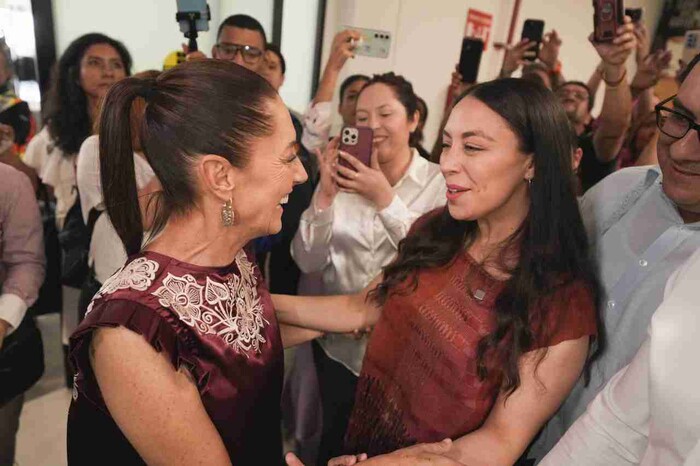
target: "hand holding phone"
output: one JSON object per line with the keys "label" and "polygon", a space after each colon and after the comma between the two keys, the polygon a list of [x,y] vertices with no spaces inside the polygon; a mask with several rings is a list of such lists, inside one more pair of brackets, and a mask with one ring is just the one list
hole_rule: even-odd
{"label": "hand holding phone", "polygon": [[531,43],[537,44],[525,51],[524,56],[524,60],[535,61],[538,57],[541,42],[542,44],[544,29],[544,21],[535,19],[527,19],[523,26],[521,40],[527,40]]}
{"label": "hand holding phone", "polygon": [[594,38],[596,42],[610,42],[614,40],[617,35],[617,31],[624,23],[624,7],[623,0],[593,0],[594,14]]}
{"label": "hand holding phone", "polygon": [[376,58],[386,58],[389,56],[391,47],[391,33],[386,31],[360,28],[357,27],[345,26],[345,28],[359,33],[359,39],[353,39],[354,54]]}
{"label": "hand holding phone", "polygon": [[[367,127],[362,127],[346,126],[342,128],[339,149],[351,155],[361,162],[366,166],[370,166],[372,150],[373,130]],[[348,162],[341,157],[339,160],[339,164],[348,168],[354,168]]]}
{"label": "hand holding phone", "polygon": [[395,195],[394,191],[380,167],[379,162],[375,157],[379,156],[373,145],[373,132],[371,128],[346,126],[342,129],[339,149],[336,182],[339,188],[345,192],[357,194],[372,202],[377,210],[382,210],[390,205]]}
{"label": "hand holding phone", "polygon": [[479,71],[481,59],[484,47],[484,43],[481,39],[475,38],[465,37],[462,42],[462,46],[458,68],[458,72],[461,74],[463,83],[476,83]]}

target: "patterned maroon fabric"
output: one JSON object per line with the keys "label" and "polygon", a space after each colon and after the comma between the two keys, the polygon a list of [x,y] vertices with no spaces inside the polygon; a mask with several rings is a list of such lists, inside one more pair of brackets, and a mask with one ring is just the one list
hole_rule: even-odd
{"label": "patterned maroon fabric", "polygon": [[68,464],[143,464],[142,460],[121,432],[107,410],[90,365],[89,349],[93,331],[100,327],[123,326],[141,335],[158,351],[166,354],[175,367],[186,367],[195,379],[204,407],[218,430],[234,465],[281,464],[280,403],[283,368],[282,343],[271,300],[258,271],[244,253],[240,253],[232,265],[221,268],[210,268],[191,265],[151,252],[146,252],[130,259],[124,267],[106,282],[94,299],[84,320],[71,338],[70,357],[76,371],[74,393],[68,420]]}
{"label": "patterned maroon fabric", "polygon": [[[424,270],[419,273],[418,288],[411,294],[393,294],[384,306],[382,316],[375,328],[367,349],[359,382],[355,404],[346,439],[347,453],[365,452],[372,456],[389,452],[417,443],[439,441],[448,437],[455,439],[479,428],[486,419],[499,393],[499,382],[477,377],[476,352],[479,341],[492,330],[495,323],[493,311],[495,300],[505,285],[491,276],[465,252],[444,268]],[[588,292],[579,285],[562,288],[561,299],[550,301],[548,322],[552,331],[549,338],[537,342],[535,346],[550,346],[562,341],[596,334],[595,308]]]}

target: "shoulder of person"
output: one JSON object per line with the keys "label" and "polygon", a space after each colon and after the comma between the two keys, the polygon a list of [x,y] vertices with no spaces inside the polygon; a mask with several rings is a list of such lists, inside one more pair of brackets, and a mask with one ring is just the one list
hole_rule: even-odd
{"label": "shoulder of person", "polygon": [[53,151],[54,144],[49,131],[48,125],[45,125],[28,143],[23,159],[26,164],[39,172],[45,163],[49,153]]}
{"label": "shoulder of person", "polygon": [[26,174],[4,163],[0,163],[0,195],[4,203],[8,196],[11,195],[23,194],[22,190],[26,191],[31,194],[33,194],[33,189],[30,181]]}
{"label": "shoulder of person", "polygon": [[605,178],[596,185],[586,192],[581,201],[581,207],[583,212],[587,209],[608,210],[613,206],[616,201],[622,202],[628,197],[635,194],[638,189],[647,189],[653,184],[655,180],[660,179],[661,175],[660,169],[655,166],[646,166],[644,167],[632,167],[623,169],[615,172]]}

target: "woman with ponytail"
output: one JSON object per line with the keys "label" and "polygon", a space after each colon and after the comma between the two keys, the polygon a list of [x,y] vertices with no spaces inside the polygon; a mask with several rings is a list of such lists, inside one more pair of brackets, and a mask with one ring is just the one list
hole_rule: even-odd
{"label": "woman with ponytail", "polygon": [[[68,460],[70,465],[121,464],[206,465],[237,465],[278,464],[281,460],[280,399],[283,371],[283,344],[291,344],[301,335],[315,336],[319,333],[300,330],[282,335],[263,281],[244,246],[256,237],[274,234],[280,230],[282,208],[294,186],[308,179],[296,154],[295,131],[283,101],[264,79],[240,66],[228,62],[209,60],[183,64],[161,75],[129,78],[117,83],[107,96],[101,115],[99,141],[100,174],[106,212],[129,257],[125,265],[105,282],[88,307],[86,317],[71,338],[70,356],[75,370],[73,398],[68,418]],[[159,191],[140,199],[135,172],[134,142],[138,142],[160,185]],[[145,99],[145,109],[135,129],[131,111],[136,100]],[[141,207],[147,203],[151,217],[146,229]]]}

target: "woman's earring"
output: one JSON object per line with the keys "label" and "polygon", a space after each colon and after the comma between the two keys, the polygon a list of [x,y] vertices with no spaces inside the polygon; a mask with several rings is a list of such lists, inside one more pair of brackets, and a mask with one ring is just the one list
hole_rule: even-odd
{"label": "woman's earring", "polygon": [[527,178],[528,187],[531,187],[532,185],[533,180],[534,179],[530,178],[528,180]]}
{"label": "woman's earring", "polygon": [[235,214],[233,210],[231,198],[223,204],[221,211],[222,222],[224,227],[230,227],[234,225]]}

